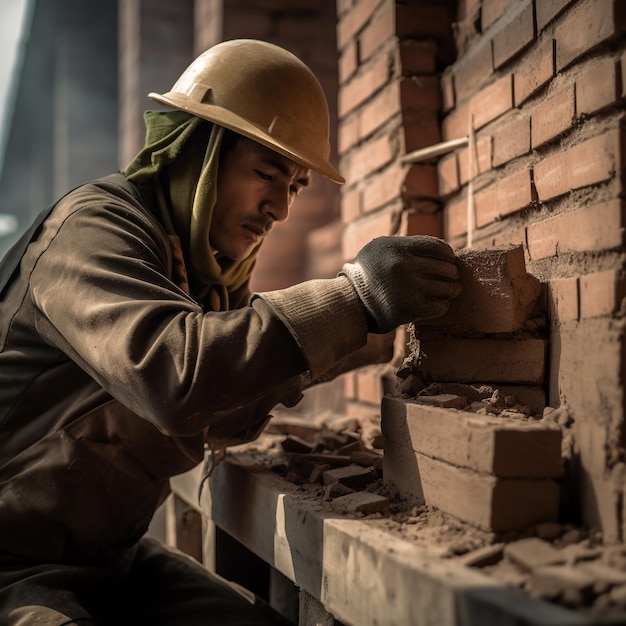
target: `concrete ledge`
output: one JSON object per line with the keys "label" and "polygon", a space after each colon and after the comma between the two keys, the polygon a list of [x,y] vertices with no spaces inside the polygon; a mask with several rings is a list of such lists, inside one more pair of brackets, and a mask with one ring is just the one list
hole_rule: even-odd
{"label": "concrete ledge", "polygon": [[536,601],[472,569],[455,562],[430,555],[408,541],[387,531],[374,519],[357,519],[330,513],[324,510],[324,502],[272,472],[239,464],[231,457],[218,466],[211,480],[210,489],[203,490],[201,509],[204,515],[322,604],[332,615],[348,626],[397,626],[401,625],[448,626],[483,626],[487,624],[502,626],[569,626],[597,624],[574,612],[540,601]]}

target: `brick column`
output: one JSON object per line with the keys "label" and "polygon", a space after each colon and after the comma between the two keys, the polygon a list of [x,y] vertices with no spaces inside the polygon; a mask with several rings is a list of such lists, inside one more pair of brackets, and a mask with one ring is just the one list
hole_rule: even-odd
{"label": "brick column", "polygon": [[[442,108],[440,74],[446,64],[454,59],[451,28],[452,14],[445,3],[432,1],[413,5],[388,0],[382,1],[338,2],[339,94],[339,151],[341,170],[347,181],[342,193],[341,212],[344,226],[343,255],[345,260],[353,259],[359,249],[376,236],[392,234],[420,234],[443,235],[443,225],[438,196],[436,170],[433,164],[402,165],[399,158],[406,153],[441,141],[439,118]],[[346,376],[346,392],[354,410],[378,413],[385,386],[378,367]]]}

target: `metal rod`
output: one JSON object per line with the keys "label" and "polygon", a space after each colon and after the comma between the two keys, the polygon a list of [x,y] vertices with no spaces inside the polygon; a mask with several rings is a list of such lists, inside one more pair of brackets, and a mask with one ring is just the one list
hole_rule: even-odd
{"label": "metal rod", "polygon": [[408,153],[401,157],[401,164],[414,163],[445,154],[459,148],[467,146],[469,142],[468,136],[439,143],[420,149]]}

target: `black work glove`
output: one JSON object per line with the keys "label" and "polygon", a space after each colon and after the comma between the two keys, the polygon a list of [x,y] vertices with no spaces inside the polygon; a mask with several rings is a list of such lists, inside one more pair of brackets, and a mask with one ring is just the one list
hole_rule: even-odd
{"label": "black work glove", "polygon": [[431,236],[383,236],[373,240],[361,249],[354,262],[345,264],[340,273],[350,280],[363,304],[367,313],[369,332],[384,334],[405,323],[437,317],[446,312],[452,299],[458,295],[461,289],[455,255],[449,245],[442,240]]}

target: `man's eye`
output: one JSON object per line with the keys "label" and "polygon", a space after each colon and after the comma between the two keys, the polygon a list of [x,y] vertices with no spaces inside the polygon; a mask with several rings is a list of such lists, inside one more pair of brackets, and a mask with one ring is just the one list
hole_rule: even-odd
{"label": "man's eye", "polygon": [[263,180],[271,181],[273,177],[270,174],[257,170],[257,173],[259,177]]}

